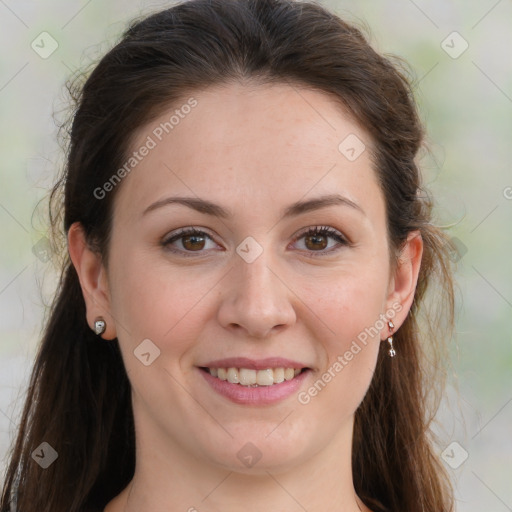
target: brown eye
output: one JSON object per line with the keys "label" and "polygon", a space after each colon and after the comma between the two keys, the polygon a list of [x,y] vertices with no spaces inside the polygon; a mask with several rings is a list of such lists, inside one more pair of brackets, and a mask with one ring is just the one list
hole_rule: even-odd
{"label": "brown eye", "polygon": [[[168,238],[162,241],[162,246],[172,252],[187,256],[191,253],[207,253],[206,249],[207,241],[214,241],[206,232],[192,228],[185,228]],[[179,246],[177,242],[181,242]]]}
{"label": "brown eye", "polygon": [[304,239],[305,250],[314,256],[320,256],[325,255],[337,250],[336,244],[334,244],[334,248],[328,248],[329,244],[329,239],[335,240],[338,244],[338,246],[346,246],[350,244],[340,232],[328,226],[321,226],[312,228],[300,235],[296,240]]}
{"label": "brown eye", "polygon": [[203,249],[205,244],[205,237],[198,235],[188,235],[182,237],[182,244],[185,249],[193,251]]}
{"label": "brown eye", "polygon": [[319,249],[322,250],[326,248],[328,244],[327,238],[325,235],[317,234],[307,235],[305,238],[305,244],[308,249],[313,250]]}

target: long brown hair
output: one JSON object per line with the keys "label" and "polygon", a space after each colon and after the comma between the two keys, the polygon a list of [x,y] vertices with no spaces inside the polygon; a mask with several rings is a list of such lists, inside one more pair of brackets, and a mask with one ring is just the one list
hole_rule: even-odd
{"label": "long brown hair", "polygon": [[[75,106],[69,120],[66,164],[50,196],[50,222],[64,249],[60,281],[33,368],[18,434],[13,446],[1,500],[0,512],[7,512],[12,506],[24,512],[76,512],[95,507],[101,509],[131,481],[135,466],[135,440],[130,388],[117,341],[101,344],[86,322],[84,301],[78,279],[63,242],[72,222],[82,222],[88,241],[107,262],[113,203],[118,187],[101,199],[94,194],[126,160],[134,132],[194,90],[239,79],[304,85],[336,97],[372,137],[374,167],[385,196],[391,255],[395,260],[410,231],[419,229],[424,241],[424,253],[414,302],[407,319],[395,336],[396,358],[391,361],[382,342],[372,383],[355,415],[352,461],[355,492],[376,512],[450,512],[453,507],[453,492],[449,478],[436,453],[430,425],[438,407],[444,380],[443,364],[453,324],[454,297],[448,238],[431,223],[432,203],[422,184],[416,156],[424,143],[424,131],[415,106],[411,81],[405,67],[398,58],[384,57],[373,50],[362,32],[317,4],[287,0],[191,0],[133,22],[119,41],[90,72],[67,84]],[[58,452],[58,460],[44,470],[30,455],[44,441]]]}

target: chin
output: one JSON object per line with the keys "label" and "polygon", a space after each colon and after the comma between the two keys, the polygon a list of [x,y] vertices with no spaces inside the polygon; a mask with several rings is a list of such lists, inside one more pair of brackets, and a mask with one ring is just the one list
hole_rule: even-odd
{"label": "chin", "polygon": [[[248,432],[248,436],[238,436],[234,439],[230,438],[224,446],[211,447],[209,458],[212,463],[226,470],[242,474],[253,475],[267,475],[267,472],[274,473],[285,472],[297,466],[304,457],[304,437],[301,442],[289,439],[287,443],[283,444],[283,438],[270,439],[264,435],[258,437]],[[300,453],[297,452],[300,447]]]}

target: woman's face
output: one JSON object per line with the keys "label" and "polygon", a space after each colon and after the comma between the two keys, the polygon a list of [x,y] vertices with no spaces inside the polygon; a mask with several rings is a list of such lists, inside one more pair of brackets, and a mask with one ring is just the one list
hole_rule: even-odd
{"label": "woman's face", "polygon": [[[231,85],[199,91],[176,106],[138,132],[132,148],[137,153],[115,199],[108,271],[109,325],[115,328],[132,388],[136,428],[155,455],[162,454],[238,471],[284,470],[351,439],[354,414],[372,380],[380,342],[388,335],[384,314],[400,326],[400,294],[390,270],[384,198],[369,160],[370,139],[327,94],[288,85]],[[257,387],[222,380],[225,367],[231,379],[262,383]],[[290,373],[276,368],[308,368],[290,381]],[[201,233],[180,235],[180,230],[193,228]],[[188,204],[171,202],[171,198],[187,198]],[[306,233],[327,226],[328,232]]]}

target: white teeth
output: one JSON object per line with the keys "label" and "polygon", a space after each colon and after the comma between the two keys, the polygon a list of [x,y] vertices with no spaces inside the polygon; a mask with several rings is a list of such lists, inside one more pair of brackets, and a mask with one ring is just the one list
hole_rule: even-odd
{"label": "white teeth", "polygon": [[275,368],[273,371],[274,376],[273,377],[274,383],[280,383],[284,381],[284,374],[285,372],[284,368]]}
{"label": "white teeth", "polygon": [[269,386],[281,383],[286,380],[290,380],[302,372],[300,368],[280,368],[257,370],[245,368],[239,368],[231,367],[229,368],[209,368],[210,374],[222,380],[226,380],[231,383],[250,387],[265,386]]}
{"label": "white teeth", "polygon": [[294,375],[294,369],[292,368],[286,368],[284,371],[284,376],[285,380],[289,380],[293,379]]}
{"label": "white teeth", "polygon": [[227,380],[231,383],[238,383],[240,382],[238,369],[236,368],[229,368],[227,372]]}
{"label": "white teeth", "polygon": [[271,369],[266,369],[264,370],[258,370],[257,373],[257,378],[256,383],[260,386],[268,386],[273,384],[274,382],[273,370]]}
{"label": "white teeth", "polygon": [[239,376],[240,378],[240,384],[247,386],[253,385],[257,383],[256,374],[256,370],[250,369],[242,368],[241,367]]}

